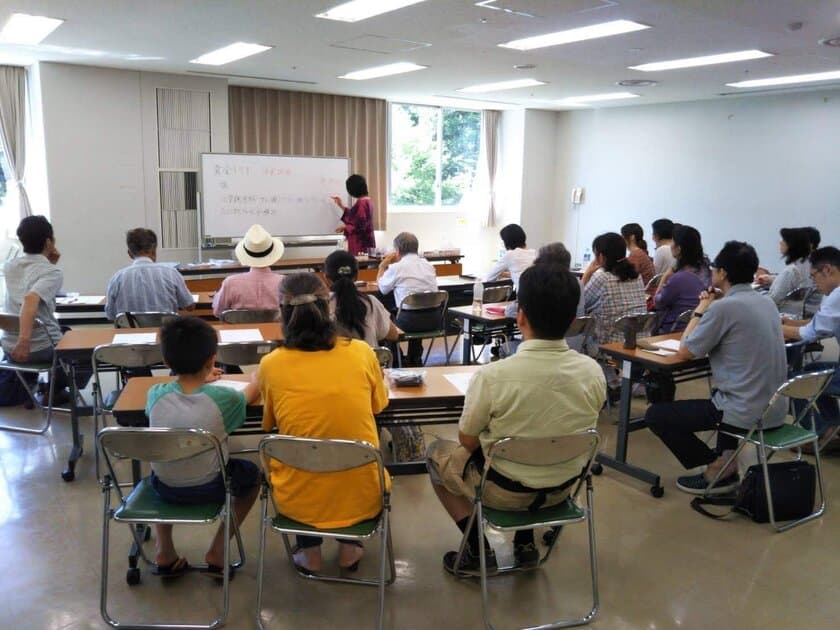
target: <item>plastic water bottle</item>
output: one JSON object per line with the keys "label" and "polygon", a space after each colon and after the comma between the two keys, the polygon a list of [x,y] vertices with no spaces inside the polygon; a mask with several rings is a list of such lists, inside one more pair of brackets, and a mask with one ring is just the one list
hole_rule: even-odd
{"label": "plastic water bottle", "polygon": [[591,261],[592,256],[590,248],[586,248],[583,255],[583,268],[588,267]]}
{"label": "plastic water bottle", "polygon": [[472,311],[477,314],[481,314],[483,307],[483,297],[484,287],[480,278],[476,278],[473,287],[473,294]]}

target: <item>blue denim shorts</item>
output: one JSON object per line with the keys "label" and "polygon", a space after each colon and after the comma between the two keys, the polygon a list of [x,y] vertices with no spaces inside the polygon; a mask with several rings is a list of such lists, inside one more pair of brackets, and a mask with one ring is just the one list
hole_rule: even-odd
{"label": "blue denim shorts", "polygon": [[[183,504],[219,503],[225,501],[225,489],[221,473],[212,481],[196,486],[177,487],[165,485],[152,471],[151,478],[151,483],[156,492],[167,502]],[[231,482],[231,492],[234,497],[238,497],[246,495],[260,484],[260,471],[257,465],[248,460],[231,458],[227,463],[226,470]]]}

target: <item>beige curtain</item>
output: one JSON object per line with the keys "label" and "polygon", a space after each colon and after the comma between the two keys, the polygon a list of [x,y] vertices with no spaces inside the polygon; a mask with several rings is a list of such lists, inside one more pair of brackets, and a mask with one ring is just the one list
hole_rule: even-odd
{"label": "beige curtain", "polygon": [[375,210],[374,229],[383,231],[386,226],[387,204],[387,105],[384,100],[357,97],[231,86],[229,92],[230,146],[232,152],[337,157],[350,157],[352,173],[362,174],[366,178]]}
{"label": "beige curtain", "polygon": [[10,172],[10,184],[16,185],[19,193],[20,217],[24,218],[32,214],[30,203],[23,182],[26,158],[25,148],[26,102],[26,74],[24,68],[13,66],[0,66],[0,146],[3,150]]}
{"label": "beige curtain", "polygon": [[489,201],[487,210],[482,219],[482,227],[495,227],[495,185],[498,157],[498,141],[501,112],[493,110],[482,110],[482,137],[485,147],[486,164],[488,177],[488,183]]}

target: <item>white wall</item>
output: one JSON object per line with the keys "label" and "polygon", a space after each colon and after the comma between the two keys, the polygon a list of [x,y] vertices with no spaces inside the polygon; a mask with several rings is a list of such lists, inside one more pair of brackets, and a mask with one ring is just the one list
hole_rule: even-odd
{"label": "white wall", "polygon": [[[39,67],[50,213],[62,255],[61,266],[65,272],[65,290],[101,294],[114,271],[128,264],[125,248],[125,231],[132,227],[148,227],[160,233],[155,86],[210,90],[213,150],[225,151],[228,146],[227,93],[225,80],[151,74],[129,71],[43,62]],[[192,259],[196,252],[160,251],[160,259]]]}
{"label": "white wall", "polygon": [[652,220],[664,217],[695,226],[702,233],[705,247],[713,256],[727,239],[746,240],[755,246],[764,265],[779,269],[778,228],[813,224],[821,230],[824,244],[840,244],[840,116],[840,90],[792,94],[730,98],[722,100],[558,113],[556,183],[561,204],[557,235],[574,248],[577,216],[570,207],[569,192],[572,186],[586,187],[585,201],[580,210],[579,250],[585,248],[600,231],[615,231],[628,221],[642,224],[648,237]]}
{"label": "white wall", "polygon": [[522,192],[521,211],[519,222],[528,236],[528,246],[536,248],[552,241],[554,234],[558,231],[560,205],[557,196],[556,168],[557,152],[556,147],[557,125],[557,113],[538,110],[526,110],[525,115],[523,158],[521,185]]}

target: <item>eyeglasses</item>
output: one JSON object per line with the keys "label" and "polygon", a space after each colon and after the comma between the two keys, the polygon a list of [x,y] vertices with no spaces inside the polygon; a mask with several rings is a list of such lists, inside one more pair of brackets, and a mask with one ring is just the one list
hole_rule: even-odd
{"label": "eyeglasses", "polygon": [[815,279],[818,273],[825,270],[825,266],[823,265],[811,269],[810,274],[811,279]]}

